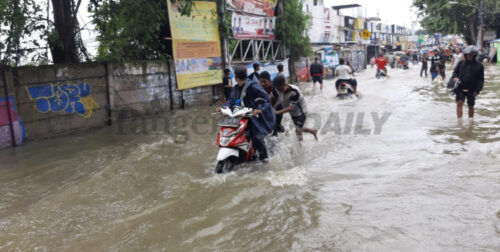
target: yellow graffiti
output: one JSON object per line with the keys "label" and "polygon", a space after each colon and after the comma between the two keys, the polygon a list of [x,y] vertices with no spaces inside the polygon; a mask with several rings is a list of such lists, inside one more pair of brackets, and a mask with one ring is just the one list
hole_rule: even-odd
{"label": "yellow graffiti", "polygon": [[87,97],[85,97],[81,98],[80,102],[84,105],[85,108],[85,112],[84,117],[89,119],[94,111],[95,110],[99,108],[99,104],[90,96]]}

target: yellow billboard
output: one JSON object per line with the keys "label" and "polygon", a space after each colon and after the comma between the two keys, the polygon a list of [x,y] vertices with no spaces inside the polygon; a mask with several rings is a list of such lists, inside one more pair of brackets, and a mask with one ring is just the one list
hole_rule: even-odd
{"label": "yellow billboard", "polygon": [[182,16],[176,5],[172,5],[171,1],[167,1],[170,26],[171,27],[173,50],[177,80],[177,88],[181,90],[203,86],[222,83],[222,63],[218,21],[216,2],[204,2],[196,1],[192,11],[191,16]]}

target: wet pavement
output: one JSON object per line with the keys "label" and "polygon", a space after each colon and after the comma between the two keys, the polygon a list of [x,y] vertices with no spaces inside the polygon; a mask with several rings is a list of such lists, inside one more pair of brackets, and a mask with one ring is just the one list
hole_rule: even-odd
{"label": "wet pavement", "polygon": [[[335,98],[334,81],[326,81],[323,93],[311,91],[311,84],[301,84],[310,112],[309,126],[320,129],[320,139],[317,143],[311,136],[306,136],[302,145],[297,144],[289,116],[285,115],[285,127],[291,132],[271,141],[274,151],[269,164],[246,164],[236,172],[220,175],[214,173],[216,153],[213,107],[192,109],[125,123],[85,133],[26,144],[20,148],[0,150],[0,251],[389,251],[500,251],[500,66],[487,66],[485,89],[477,99],[477,116],[472,122],[466,118],[461,123],[456,120],[454,99],[445,88],[432,85],[429,79],[419,78],[419,67],[413,66],[409,71],[389,70],[390,79],[375,80],[375,70],[369,69],[357,75],[360,99],[340,100]],[[157,128],[151,127],[156,118]]]}

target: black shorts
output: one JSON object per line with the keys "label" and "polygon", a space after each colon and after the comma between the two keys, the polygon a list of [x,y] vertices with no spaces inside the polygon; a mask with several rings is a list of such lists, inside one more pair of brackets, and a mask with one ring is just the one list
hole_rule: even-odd
{"label": "black shorts", "polygon": [[225,99],[228,100],[231,95],[232,89],[231,87],[226,87],[222,90],[224,91]]}
{"label": "black shorts", "polygon": [[294,124],[297,128],[302,128],[304,127],[307,116],[304,114],[299,115],[301,116],[291,116],[292,120]]}
{"label": "black shorts", "polygon": [[338,79],[335,84],[336,88],[337,89],[338,89],[341,83],[344,82],[348,83],[349,84],[354,87],[358,86],[357,85],[357,80],[355,79],[346,79],[348,80],[342,79]]}
{"label": "black shorts", "polygon": [[465,98],[467,98],[467,105],[472,106],[476,105],[475,104],[475,99],[474,92],[469,90],[468,92],[464,92],[463,90],[457,90],[456,95],[456,102],[461,101],[465,102]]}
{"label": "black shorts", "polygon": [[323,81],[322,76],[315,76],[311,77],[313,78],[313,83],[320,82],[318,83],[323,84]]}

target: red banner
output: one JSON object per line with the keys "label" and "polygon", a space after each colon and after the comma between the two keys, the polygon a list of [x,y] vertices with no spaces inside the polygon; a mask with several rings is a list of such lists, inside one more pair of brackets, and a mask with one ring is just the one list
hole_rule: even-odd
{"label": "red banner", "polygon": [[233,9],[242,12],[257,15],[272,17],[274,16],[274,11],[277,4],[277,0],[226,0],[227,4]]}

